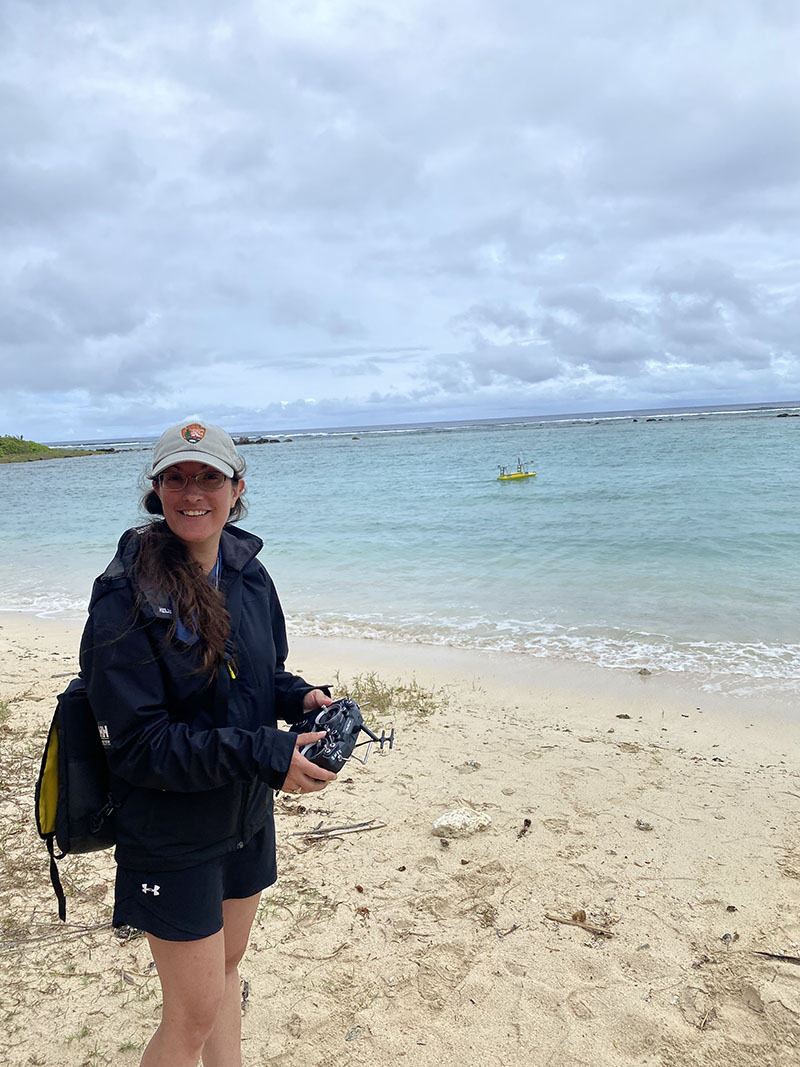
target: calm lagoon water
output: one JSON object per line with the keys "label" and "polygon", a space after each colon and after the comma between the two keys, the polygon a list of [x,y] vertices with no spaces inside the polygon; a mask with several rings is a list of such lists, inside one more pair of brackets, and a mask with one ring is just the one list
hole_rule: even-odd
{"label": "calm lagoon water", "polygon": [[[293,633],[352,635],[511,651],[630,669],[637,667],[691,673],[707,688],[736,693],[800,693],[800,557],[800,418],[775,416],[790,407],[589,417],[299,434],[279,444],[246,445],[249,514],[243,525],[264,539],[263,561],[274,576]],[[82,617],[93,577],[104,568],[123,529],[138,522],[139,479],[149,454],[140,448],[115,454],[0,466],[0,608],[64,617]],[[514,483],[497,482],[498,464],[514,465],[521,455],[538,477]]]}

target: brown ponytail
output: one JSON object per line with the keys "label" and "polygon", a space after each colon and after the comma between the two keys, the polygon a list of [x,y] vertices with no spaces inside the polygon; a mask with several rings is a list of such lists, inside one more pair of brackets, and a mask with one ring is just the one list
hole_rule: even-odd
{"label": "brown ponytail", "polygon": [[224,596],[212,586],[199,564],[191,558],[183,542],[173,534],[166,522],[156,520],[140,531],[140,548],[133,567],[132,576],[139,591],[138,596],[139,603],[145,600],[147,590],[169,597],[175,609],[166,642],[172,641],[176,630],[178,616],[189,632],[198,636],[202,659],[201,671],[215,672],[224,659],[227,641],[230,634],[230,618],[226,608]]}

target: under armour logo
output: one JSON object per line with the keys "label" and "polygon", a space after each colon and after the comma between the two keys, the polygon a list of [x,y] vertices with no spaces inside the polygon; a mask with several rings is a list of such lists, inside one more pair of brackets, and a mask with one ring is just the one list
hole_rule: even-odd
{"label": "under armour logo", "polygon": [[154,885],[153,887],[149,887],[146,883],[142,883],[141,887],[143,894],[151,893],[155,896],[159,896],[160,885]]}

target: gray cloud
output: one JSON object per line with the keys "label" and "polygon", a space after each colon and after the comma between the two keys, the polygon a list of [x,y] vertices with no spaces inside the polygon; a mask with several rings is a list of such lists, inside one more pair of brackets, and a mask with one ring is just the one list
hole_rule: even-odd
{"label": "gray cloud", "polygon": [[461,0],[319,4],[183,1],[163,9],[150,1],[47,6],[9,0],[0,16],[0,425],[47,439],[117,428],[133,433],[163,414],[212,408],[251,426],[399,421],[676,402],[787,399],[800,397],[796,256],[800,162],[800,72],[794,59],[800,34],[797,5],[774,0],[644,5],[635,0],[570,0],[546,10],[520,0]]}

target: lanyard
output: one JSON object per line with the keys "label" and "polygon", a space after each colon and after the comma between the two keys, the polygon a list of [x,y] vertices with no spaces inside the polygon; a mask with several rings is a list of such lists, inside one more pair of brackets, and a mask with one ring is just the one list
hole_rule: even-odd
{"label": "lanyard", "polygon": [[215,589],[219,590],[221,578],[222,563],[221,554],[221,548],[220,546],[215,564],[208,576],[209,580]]}

